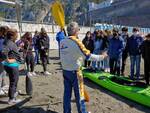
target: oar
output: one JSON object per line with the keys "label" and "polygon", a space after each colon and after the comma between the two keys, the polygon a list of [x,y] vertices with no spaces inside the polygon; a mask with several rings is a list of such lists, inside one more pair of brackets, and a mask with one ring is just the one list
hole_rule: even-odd
{"label": "oar", "polygon": [[66,33],[64,28],[65,26],[65,16],[63,8],[60,2],[59,1],[55,1],[55,3],[54,1],[51,7],[51,13],[54,20],[56,24],[57,24],[62,28],[63,28],[65,36],[66,36]]}
{"label": "oar", "polygon": [[[62,28],[64,29],[64,33],[66,34],[64,27],[65,27],[65,18],[64,11],[60,2],[58,1],[55,2],[54,1],[51,7],[51,12],[55,22],[57,24]],[[84,88],[83,92],[85,101],[89,102],[89,96],[86,90]],[[84,84],[83,81],[80,81],[80,85],[82,86]]]}

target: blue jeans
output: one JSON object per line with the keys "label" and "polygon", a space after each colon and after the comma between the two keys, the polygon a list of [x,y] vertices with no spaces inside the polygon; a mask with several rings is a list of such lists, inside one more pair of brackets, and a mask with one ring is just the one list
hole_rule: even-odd
{"label": "blue jeans", "polygon": [[120,73],[121,67],[121,58],[110,58],[109,61],[110,66],[109,64],[110,68],[110,73],[115,75],[116,73],[119,77]]}
{"label": "blue jeans", "polygon": [[136,65],[136,76],[138,81],[140,74],[140,70],[141,56],[139,55],[135,55],[137,56],[130,56],[130,60],[131,64],[130,67],[131,71],[130,69],[130,75],[131,79],[133,79],[134,73],[135,69],[134,71]]}
{"label": "blue jeans", "polygon": [[[92,61],[92,67],[95,69],[102,69],[104,66],[104,61],[103,60],[101,61]],[[93,54],[98,55],[102,52],[99,50],[94,50]]]}
{"label": "blue jeans", "polygon": [[[82,113],[81,111],[80,100],[79,88],[77,75],[77,71],[69,71],[63,70],[64,84],[64,90],[63,105],[64,113],[71,113],[71,102],[72,88],[73,88],[76,100],[77,107],[78,113]],[[82,106],[83,104],[83,102],[81,102]]]}
{"label": "blue jeans", "polygon": [[105,58],[104,61],[104,69],[109,68],[109,58]]}
{"label": "blue jeans", "polygon": [[39,61],[39,50],[37,49],[35,49],[35,60],[34,61],[36,65]]}

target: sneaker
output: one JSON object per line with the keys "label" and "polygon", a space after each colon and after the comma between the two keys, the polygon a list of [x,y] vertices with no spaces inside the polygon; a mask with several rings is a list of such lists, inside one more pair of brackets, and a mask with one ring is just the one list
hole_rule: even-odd
{"label": "sneaker", "polygon": [[45,70],[44,75],[50,75],[52,74],[47,71],[46,72]]}
{"label": "sneaker", "polygon": [[36,73],[34,72],[31,73],[33,74],[31,75],[36,76]]}
{"label": "sneaker", "polygon": [[18,96],[19,92],[17,92],[19,91],[15,92],[14,97],[15,98]]}
{"label": "sneaker", "polygon": [[21,99],[17,99],[13,98],[15,99],[10,99],[8,100],[8,104],[12,105],[10,104],[16,104],[22,101]]}
{"label": "sneaker", "polygon": [[32,73],[30,72],[27,73],[28,76],[32,76]]}
{"label": "sneaker", "polygon": [[0,94],[1,96],[6,94],[5,93],[3,90],[2,90],[0,90]]}
{"label": "sneaker", "polygon": [[6,85],[4,86],[0,89],[7,90],[9,89],[9,85]]}

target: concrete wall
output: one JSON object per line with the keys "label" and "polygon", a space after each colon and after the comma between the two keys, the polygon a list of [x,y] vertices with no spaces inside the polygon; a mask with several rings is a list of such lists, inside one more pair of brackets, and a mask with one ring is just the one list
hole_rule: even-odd
{"label": "concrete wall", "polygon": [[[55,39],[57,32],[59,32],[60,27],[56,25],[51,26],[53,25],[39,24],[23,23],[22,24],[22,31],[21,35],[25,34],[24,33],[28,31],[28,32],[32,32],[33,35],[36,30],[39,31],[40,31],[40,30],[43,26],[46,30],[50,38],[50,49],[57,49],[58,47],[58,45],[56,39]],[[91,30],[92,32],[93,30],[93,28],[90,29],[90,27],[82,27],[81,25],[80,29],[79,38],[80,39],[82,40],[85,36],[86,32]],[[18,23],[12,22],[6,22],[0,21],[0,25],[5,25],[11,27],[9,28],[14,28],[18,30],[19,32]],[[20,38],[19,36],[18,40]]]}

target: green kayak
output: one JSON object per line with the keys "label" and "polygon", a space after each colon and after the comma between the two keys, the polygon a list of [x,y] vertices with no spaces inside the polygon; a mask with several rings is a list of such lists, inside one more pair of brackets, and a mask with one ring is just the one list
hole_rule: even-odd
{"label": "green kayak", "polygon": [[131,80],[126,77],[111,75],[112,74],[98,71],[93,71],[89,69],[85,69],[84,68],[83,73],[84,78],[87,78],[99,85],[113,92],[129,99],[146,106],[149,107],[150,107],[150,87],[148,87],[144,84],[146,83],[139,82],[135,82]]}

